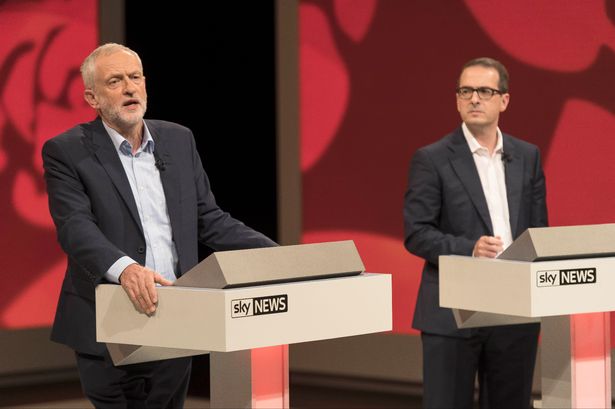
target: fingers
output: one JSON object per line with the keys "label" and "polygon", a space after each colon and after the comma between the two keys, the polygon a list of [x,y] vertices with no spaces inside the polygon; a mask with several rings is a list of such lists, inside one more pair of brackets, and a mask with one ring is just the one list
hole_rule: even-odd
{"label": "fingers", "polygon": [[150,315],[154,313],[156,309],[157,295],[154,278],[155,272],[145,267],[136,264],[132,264],[125,268],[120,277],[120,282],[136,309],[140,312]]}
{"label": "fingers", "polygon": [[164,286],[168,286],[173,285],[173,281],[166,279],[161,275],[157,273],[154,273],[154,279],[155,283],[160,284]]}
{"label": "fingers", "polygon": [[149,301],[148,305],[150,306],[150,310],[148,311],[150,314],[154,312],[156,308],[156,305],[158,301],[157,297],[157,293],[153,276],[153,271],[148,269],[144,269],[146,270],[145,279],[143,282],[144,286],[142,290],[144,294],[147,301]]}
{"label": "fingers", "polygon": [[475,257],[482,257],[495,258],[503,249],[503,244],[502,240],[498,237],[488,236],[481,236],[474,246],[473,255]]}

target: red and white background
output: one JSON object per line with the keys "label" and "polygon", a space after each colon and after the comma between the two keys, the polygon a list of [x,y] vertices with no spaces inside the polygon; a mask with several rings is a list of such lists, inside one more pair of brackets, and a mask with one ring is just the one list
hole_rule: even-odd
{"label": "red and white background", "polygon": [[79,71],[80,62],[98,43],[97,0],[61,0],[15,1],[0,1],[0,26],[2,33],[0,44],[0,320],[0,329],[19,329],[47,326],[51,324],[65,268],[65,257],[57,244],[54,227],[48,211],[42,168],[41,147],[46,140],[77,123],[93,119],[93,113],[83,99],[83,87]]}
{"label": "red and white background", "polygon": [[540,146],[546,175],[550,224],[554,226],[615,222],[615,80],[615,3],[604,0],[522,0],[503,2],[476,0],[439,2],[398,0],[302,0],[299,13],[301,162],[303,195],[303,242],[354,239],[368,271],[393,274],[394,332],[415,334],[410,325],[423,261],[404,250],[402,208],[410,157],[418,147],[431,143],[460,125],[454,91],[461,66],[473,57],[489,56],[504,62],[510,73],[511,103],[499,122],[503,130]]}
{"label": "red and white background", "polygon": [[[303,242],[354,239],[369,271],[390,273],[393,277],[394,332],[413,333],[411,322],[422,262],[403,248],[402,208],[409,160],[416,149],[439,138],[459,125],[454,90],[461,65],[473,57],[490,56],[504,62],[511,74],[511,103],[501,120],[501,129],[538,145],[542,151],[547,181],[549,213],[552,226],[615,222],[615,136],[615,3],[604,0],[518,0],[510,3],[479,0],[444,2],[402,0],[301,0],[299,9],[300,101],[301,164],[303,192]],[[47,209],[40,152],[44,140],[80,122],[92,119],[93,113],[84,103],[78,64],[97,43],[97,0],[9,1],[0,2],[0,166],[0,329],[15,329],[48,326],[52,320],[65,265]]]}

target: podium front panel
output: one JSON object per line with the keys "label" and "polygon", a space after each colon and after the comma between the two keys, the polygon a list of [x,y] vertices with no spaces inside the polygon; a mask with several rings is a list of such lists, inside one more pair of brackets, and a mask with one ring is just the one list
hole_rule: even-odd
{"label": "podium front panel", "polygon": [[615,310],[615,299],[612,295],[612,290],[615,286],[615,257],[608,257],[536,262],[526,262],[457,256],[440,256],[440,305],[445,307],[527,317],[540,317]]}
{"label": "podium front panel", "polygon": [[357,276],[325,279],[224,290],[180,287],[157,287],[159,303],[156,313],[150,317],[136,311],[120,285],[99,285],[96,290],[97,340],[101,342],[205,351],[225,352],[387,331],[392,329],[391,275],[385,274],[371,274],[365,273]]}

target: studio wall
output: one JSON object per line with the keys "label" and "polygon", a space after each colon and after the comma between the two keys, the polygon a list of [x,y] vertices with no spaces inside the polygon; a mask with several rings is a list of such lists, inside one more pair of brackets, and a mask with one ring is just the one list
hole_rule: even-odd
{"label": "studio wall", "polygon": [[615,83],[613,75],[615,71],[615,3],[602,0],[574,1],[526,0],[511,2],[472,0],[449,2],[390,0],[304,0],[299,3],[300,136],[303,207],[303,242],[354,239],[369,271],[393,274],[394,332],[416,334],[410,325],[423,261],[404,250],[402,209],[409,160],[417,148],[435,141],[461,125],[455,105],[455,86],[462,65],[473,57],[490,56],[503,62],[510,72],[510,106],[501,116],[500,129],[537,145],[541,150],[546,176],[549,215],[551,226],[615,222],[615,162],[609,159],[615,148]]}
{"label": "studio wall", "polygon": [[[148,3],[147,19],[143,18],[143,3],[118,1],[9,0],[0,2],[0,27],[4,30],[0,48],[0,189],[3,194],[0,200],[0,276],[4,280],[0,290],[0,344],[6,356],[0,362],[0,386],[75,378],[74,357],[68,348],[49,341],[49,331],[65,269],[65,256],[59,248],[47,206],[41,163],[40,150],[45,140],[79,123],[93,119],[96,114],[83,101],[83,89],[78,70],[83,59],[97,44],[112,41],[126,44],[141,54],[146,75],[149,100],[147,117],[176,121],[191,128],[219,204],[238,219],[276,239],[276,210],[274,26],[273,1],[246,4],[242,9],[228,2],[211,3],[205,13],[197,2],[170,7],[164,3]],[[207,372],[195,364],[194,377],[205,392]],[[212,251],[202,247],[202,257]]]}
{"label": "studio wall", "polygon": [[421,343],[411,324],[423,261],[405,251],[402,213],[409,161],[417,148],[436,141],[462,124],[455,105],[455,87],[462,65],[472,58],[487,56],[500,60],[509,69],[511,102],[500,118],[500,129],[539,146],[546,175],[549,224],[555,226],[615,222],[615,162],[609,159],[615,144],[615,80],[615,3],[604,0],[525,0],[506,2],[483,0],[448,1],[398,0],[301,0],[297,2],[299,125],[302,221],[301,242],[354,239],[368,271],[393,275],[393,333],[358,339],[347,339],[294,346],[293,368],[317,383],[318,374],[355,378],[348,383],[363,389],[367,378],[376,389],[396,389],[408,393],[410,384],[421,385]]}
{"label": "studio wall", "polygon": [[65,269],[65,258],[56,242],[55,231],[48,209],[42,169],[41,147],[46,140],[77,123],[93,119],[94,114],[83,99],[83,88],[79,72],[80,62],[98,42],[98,2],[94,0],[44,0],[32,2],[6,1],[0,5],[0,26],[3,32],[0,48],[0,192],[0,272],[2,279],[0,290],[0,329],[20,329],[47,326],[52,322],[58,295]]}

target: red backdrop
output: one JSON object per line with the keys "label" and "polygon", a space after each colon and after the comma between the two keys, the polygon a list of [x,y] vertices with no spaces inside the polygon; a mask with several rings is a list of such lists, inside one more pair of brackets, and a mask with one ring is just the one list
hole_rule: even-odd
{"label": "red backdrop", "polygon": [[394,331],[412,333],[411,322],[422,262],[404,250],[402,208],[409,161],[416,148],[431,143],[460,125],[454,92],[461,65],[473,57],[488,56],[501,60],[510,71],[511,104],[500,120],[501,129],[538,145],[543,153],[551,226],[615,222],[615,162],[611,158],[615,149],[615,96],[614,87],[615,3],[602,0],[521,0],[506,2],[475,0],[442,2],[421,0],[303,0],[300,4],[300,66],[301,164],[303,175],[303,242],[354,239],[368,270],[393,274]]}
{"label": "red backdrop", "polygon": [[58,247],[52,222],[48,210],[42,173],[41,147],[46,140],[79,122],[92,119],[93,113],[83,99],[83,88],[79,72],[79,65],[83,59],[97,44],[97,0],[68,0],[10,1],[0,3],[0,26],[3,30],[0,45],[0,273],[0,328],[20,328],[49,325],[52,321],[65,267],[65,258]]}
{"label": "red backdrop", "polygon": [[[401,211],[409,158],[418,147],[430,143],[459,125],[453,92],[460,66],[470,58],[487,55],[503,61],[511,73],[511,105],[502,118],[501,128],[540,146],[544,155],[551,225],[613,222],[615,163],[609,158],[615,144],[615,94],[611,90],[615,68],[615,31],[611,16],[615,16],[615,7],[608,1],[545,0],[438,2],[419,0],[302,0],[300,5],[301,133],[305,242],[354,238],[368,270],[392,273],[394,285],[394,329],[399,332],[411,332],[410,324],[422,261],[404,251]],[[25,2],[8,0],[0,4],[0,26],[3,32],[0,44],[0,191],[0,327],[12,329],[50,324],[65,266],[48,213],[39,151],[44,140],[94,115],[84,102],[77,66],[97,42],[97,0],[46,0]]]}

